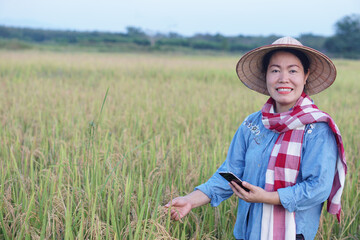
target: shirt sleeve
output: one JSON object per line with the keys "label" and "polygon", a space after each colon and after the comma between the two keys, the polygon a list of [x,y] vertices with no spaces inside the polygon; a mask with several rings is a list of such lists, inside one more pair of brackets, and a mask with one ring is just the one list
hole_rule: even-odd
{"label": "shirt sleeve", "polygon": [[244,138],[243,129],[242,124],[236,132],[233,138],[228,151],[227,157],[225,161],[208,181],[196,187],[195,190],[199,190],[206,194],[211,200],[211,206],[217,206],[223,201],[230,197],[233,193],[233,192],[229,185],[228,181],[223,178],[219,173],[221,171],[230,171],[236,175],[236,176],[241,177],[243,173],[245,163],[244,162],[245,155],[246,149],[246,144]]}
{"label": "shirt sleeve", "polygon": [[316,123],[314,128],[306,130],[304,138],[302,153],[302,157],[300,165],[300,169],[296,184],[290,187],[277,189],[282,206],[290,212],[306,210],[322,203],[328,198],[332,187],[335,171],[337,156],[338,153],[336,140],[334,135],[327,123]]}

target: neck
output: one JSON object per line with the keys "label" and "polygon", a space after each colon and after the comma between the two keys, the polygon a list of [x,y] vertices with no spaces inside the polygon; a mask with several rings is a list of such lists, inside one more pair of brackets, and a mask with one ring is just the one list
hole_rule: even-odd
{"label": "neck", "polygon": [[274,107],[275,112],[277,113],[281,113],[289,111],[293,106],[282,106],[277,103],[276,103]]}

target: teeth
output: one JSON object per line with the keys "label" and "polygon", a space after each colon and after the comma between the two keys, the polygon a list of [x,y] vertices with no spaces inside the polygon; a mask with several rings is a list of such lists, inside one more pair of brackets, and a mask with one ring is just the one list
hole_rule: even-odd
{"label": "teeth", "polygon": [[278,88],[280,89],[276,89],[280,92],[289,92],[292,90],[288,88]]}

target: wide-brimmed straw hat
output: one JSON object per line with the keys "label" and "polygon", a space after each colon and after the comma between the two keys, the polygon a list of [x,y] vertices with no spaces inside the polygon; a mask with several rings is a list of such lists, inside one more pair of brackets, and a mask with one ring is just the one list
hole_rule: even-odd
{"label": "wide-brimmed straw hat", "polygon": [[295,39],[290,37],[284,37],[277,40],[270,45],[263,46],[250,51],[241,57],[236,66],[237,75],[242,82],[249,88],[257,92],[267,95],[269,95],[266,84],[265,74],[263,71],[263,66],[262,62],[265,55],[269,52],[278,49],[295,49],[300,51],[306,55],[310,63],[309,70],[310,73],[305,86],[305,91],[309,96],[321,92],[327,88],[335,81],[336,75],[336,68],[332,61],[324,54],[312,48],[303,45]]}

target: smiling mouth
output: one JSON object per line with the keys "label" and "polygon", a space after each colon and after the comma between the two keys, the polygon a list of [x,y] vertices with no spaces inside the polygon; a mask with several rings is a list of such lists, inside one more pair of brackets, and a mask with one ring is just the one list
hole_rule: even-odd
{"label": "smiling mouth", "polygon": [[286,94],[291,92],[294,90],[291,88],[278,88],[276,89],[279,93],[284,94]]}

